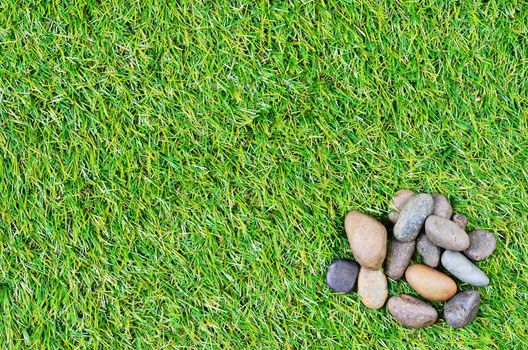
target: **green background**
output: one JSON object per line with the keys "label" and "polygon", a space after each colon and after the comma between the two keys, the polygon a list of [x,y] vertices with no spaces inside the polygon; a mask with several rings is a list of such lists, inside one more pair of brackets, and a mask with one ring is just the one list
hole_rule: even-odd
{"label": "green background", "polygon": [[[198,1],[43,1],[12,1],[0,2],[0,343],[6,348],[45,349],[241,348],[505,348],[526,348],[528,303],[527,255],[528,63],[528,4],[524,1]],[[384,308],[374,312],[362,306],[356,293],[338,296],[325,286],[325,269],[334,258],[351,257],[343,226],[344,215],[354,208],[386,221],[391,194],[402,188],[447,194],[455,210],[470,217],[469,229],[482,228],[496,232],[499,246],[493,256],[478,264],[490,276],[491,284],[481,289],[482,305],[476,321],[462,329],[449,329],[444,321],[423,330],[408,330],[397,324]],[[412,292],[405,282],[390,283],[390,293]]]}

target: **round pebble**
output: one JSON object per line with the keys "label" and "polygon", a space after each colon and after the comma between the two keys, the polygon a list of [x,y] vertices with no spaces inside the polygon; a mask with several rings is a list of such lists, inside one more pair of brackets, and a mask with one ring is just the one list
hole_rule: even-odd
{"label": "round pebble", "polygon": [[440,258],[441,256],[442,250],[431,242],[425,233],[419,236],[417,240],[416,248],[418,253],[422,258],[424,264],[434,268],[438,266],[440,262]]}
{"label": "round pebble", "polygon": [[362,266],[359,273],[358,280],[358,293],[363,304],[369,308],[374,309],[379,309],[384,305],[388,295],[387,279],[382,270],[371,270]]}
{"label": "round pebble", "polygon": [[434,205],[433,214],[447,219],[450,219],[452,215],[452,209],[451,205],[446,196],[445,196],[441,194],[435,194],[433,195],[432,196],[434,201]]}
{"label": "round pebble", "polygon": [[347,216],[345,220],[345,228],[352,252],[357,262],[362,266],[375,270],[379,269],[382,265],[386,255],[387,241],[387,232],[384,226],[379,222],[373,218],[357,211],[351,211]]}
{"label": "round pebble", "polygon": [[462,214],[456,213],[452,215],[451,220],[451,221],[455,222],[458,226],[464,230],[465,230],[466,227],[468,223],[468,218]]}
{"label": "round pebble", "polygon": [[456,293],[457,289],[455,281],[445,274],[425,265],[420,264],[416,264],[408,267],[405,273],[405,277],[410,286],[424,298],[431,301],[445,301],[450,299]]}
{"label": "round pebble", "polygon": [[475,286],[485,286],[489,284],[489,280],[485,273],[476,266],[461,253],[453,251],[447,250],[442,254],[441,260],[442,264],[446,270],[463,282],[465,282]]}
{"label": "round pebble", "polygon": [[469,233],[469,237],[470,243],[469,247],[465,250],[463,252],[467,257],[474,261],[479,261],[484,259],[488,257],[492,254],[496,247],[496,239],[493,233],[483,230],[478,229]]}
{"label": "round pebble", "polygon": [[480,303],[480,294],[475,290],[469,290],[458,293],[446,303],[444,310],[444,317],[450,327],[457,328],[463,327],[465,326],[474,320],[478,312]]}
{"label": "round pebble", "polygon": [[466,232],[453,222],[447,219],[434,215],[430,215],[425,222],[425,231],[430,241],[439,247],[455,251],[461,251],[467,249],[469,246],[469,238]]}
{"label": "round pebble", "polygon": [[355,262],[345,259],[339,259],[332,262],[328,268],[326,276],[326,280],[328,285],[333,291],[341,293],[348,293],[352,291],[356,283],[358,275],[359,269],[359,265]]}
{"label": "round pebble", "polygon": [[419,233],[426,219],[433,211],[434,202],[432,197],[428,194],[418,194],[418,195],[411,197],[400,212],[398,219],[394,227],[394,235],[396,239],[402,242],[409,242],[415,240]]}
{"label": "round pebble", "polygon": [[387,255],[385,262],[385,272],[388,277],[394,280],[400,279],[403,275],[406,269],[409,264],[415,249],[415,241],[407,242],[406,243],[400,242],[395,239],[390,240]]}
{"label": "round pebble", "polygon": [[394,296],[390,298],[387,304],[387,307],[389,311],[399,323],[406,327],[413,328],[423,328],[434,324],[438,317],[438,313],[432,306],[417,298],[406,294],[403,294],[399,296]]}

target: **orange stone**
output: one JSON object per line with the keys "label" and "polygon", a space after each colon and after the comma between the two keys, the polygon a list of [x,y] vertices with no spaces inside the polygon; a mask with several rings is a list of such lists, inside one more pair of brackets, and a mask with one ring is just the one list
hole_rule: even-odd
{"label": "orange stone", "polygon": [[424,298],[431,301],[446,301],[456,294],[457,288],[455,281],[445,274],[423,264],[415,264],[408,267],[405,273],[405,277],[410,286]]}

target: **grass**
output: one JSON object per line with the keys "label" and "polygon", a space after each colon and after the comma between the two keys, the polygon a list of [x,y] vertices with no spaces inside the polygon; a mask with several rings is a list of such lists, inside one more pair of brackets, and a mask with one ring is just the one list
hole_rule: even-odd
{"label": "grass", "polygon": [[[0,343],[8,349],[279,348],[526,348],[528,336],[528,252],[526,216],[528,209],[528,4],[524,1],[257,1],[132,1],[7,1],[0,3]],[[356,293],[338,296],[325,286],[325,269],[334,258],[351,257],[343,226],[344,215],[357,208],[386,222],[391,195],[400,188],[447,194],[455,210],[470,217],[469,229],[484,228],[498,233],[497,253],[478,265],[489,275],[492,284],[480,290],[483,302],[477,320],[463,329],[449,329],[444,321],[424,330],[405,330],[385,310],[371,311],[362,306]],[[412,292],[405,283],[390,283],[390,293]]]}

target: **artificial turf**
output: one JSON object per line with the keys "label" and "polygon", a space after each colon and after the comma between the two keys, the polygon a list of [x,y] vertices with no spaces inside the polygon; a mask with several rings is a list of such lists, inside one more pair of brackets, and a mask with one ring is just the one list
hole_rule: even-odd
{"label": "artificial turf", "polygon": [[[528,3],[524,1],[173,1],[6,1],[0,2],[0,344],[7,349],[282,348],[526,348],[528,336],[527,220],[528,204]],[[493,256],[478,264],[492,280],[481,292],[482,304],[477,319],[464,329],[450,329],[443,320],[424,330],[403,329],[384,309],[374,312],[362,306],[356,293],[339,296],[325,286],[325,269],[334,258],[352,257],[342,226],[346,213],[355,208],[386,221],[391,194],[402,188],[446,194],[457,211],[470,217],[469,229],[486,228],[498,234],[498,248]],[[404,282],[390,282],[390,293],[412,292]]]}

